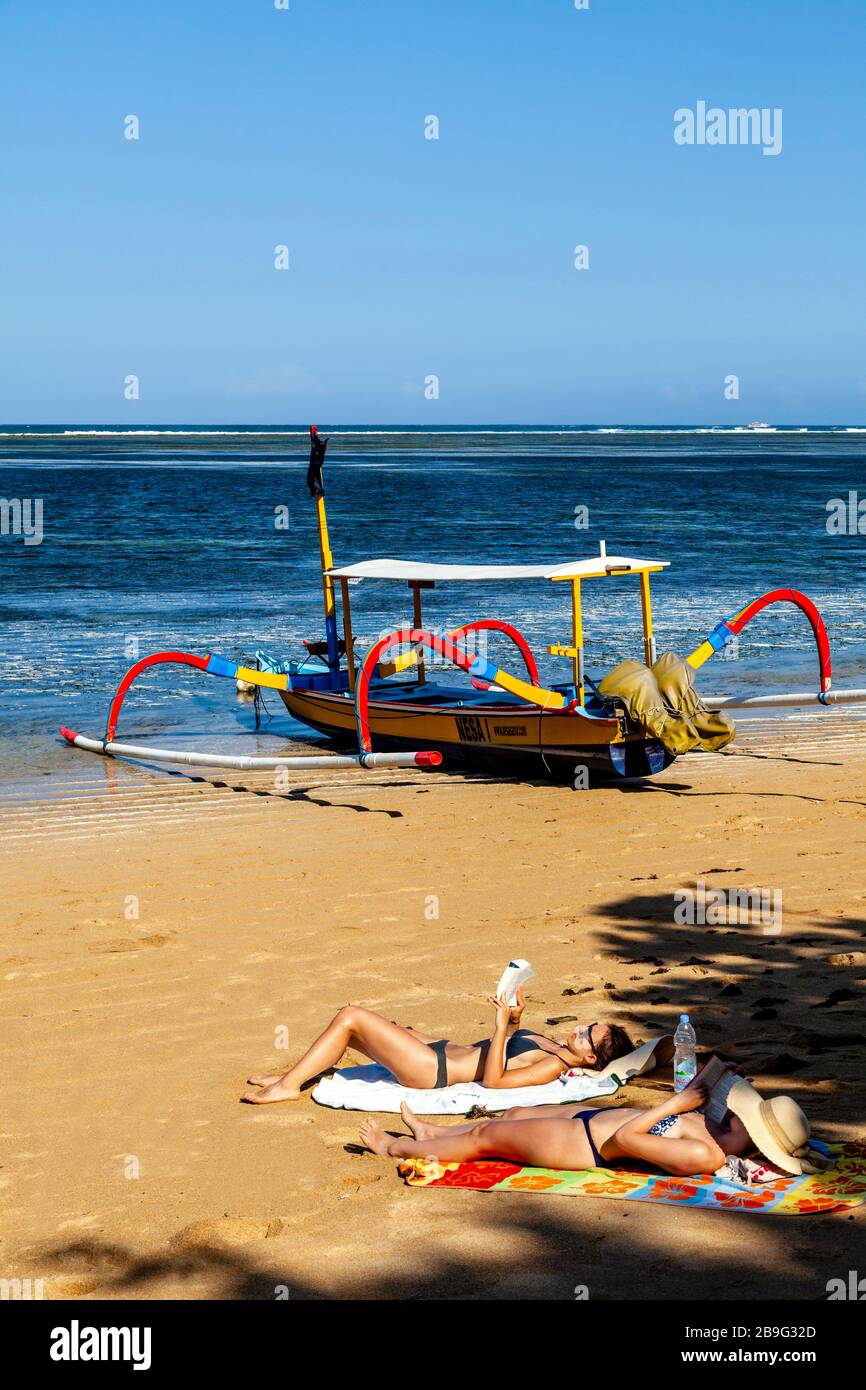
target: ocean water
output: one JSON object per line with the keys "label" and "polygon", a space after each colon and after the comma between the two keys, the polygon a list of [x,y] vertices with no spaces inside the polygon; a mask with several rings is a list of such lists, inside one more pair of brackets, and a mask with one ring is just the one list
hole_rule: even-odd
{"label": "ocean water", "polygon": [[[691,652],[718,620],[772,587],[801,588],[819,605],[830,632],[836,685],[866,685],[866,535],[828,533],[828,503],[858,490],[866,500],[866,431],[842,428],[768,431],[560,428],[346,429],[332,430],[325,477],[332,546],[337,564],[380,555],[456,562],[555,563],[597,553],[602,538],[610,551],[671,561],[653,583],[658,648]],[[301,656],[301,639],[323,635],[314,508],[305,485],[308,434],[299,428],[39,427],[0,426],[0,498],[41,500],[43,536],[39,545],[12,533],[0,536],[0,777],[8,785],[66,770],[84,760],[57,740],[60,723],[101,736],[111,694],[136,655],[171,648],[251,660],[259,647],[281,657]],[[299,730],[273,694],[258,733],[250,705],[238,701],[231,683],[168,667],[144,677],[127,700],[120,730],[126,738],[236,751],[279,751]],[[566,679],[569,665],[544,655],[547,644],[571,637],[568,588],[539,581],[526,584],[445,586],[425,595],[425,618],[438,627],[484,616],[507,618],[527,635],[545,675]],[[701,671],[699,686],[714,693],[816,688],[817,660],[805,617],[783,604],[760,615],[744,632],[736,660],[715,659]],[[623,578],[585,584],[588,669],[596,679],[625,655],[641,655],[638,581]],[[360,646],[411,616],[410,592],[401,585],[365,582],[353,589],[354,626]],[[513,653],[493,641],[490,655],[513,667]]]}

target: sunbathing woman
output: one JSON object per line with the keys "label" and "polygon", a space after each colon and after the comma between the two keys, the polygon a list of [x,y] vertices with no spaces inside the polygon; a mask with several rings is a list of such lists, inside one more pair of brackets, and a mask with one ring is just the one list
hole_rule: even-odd
{"label": "sunbathing woman", "polygon": [[[649,1109],[571,1105],[514,1108],[496,1118],[452,1127],[421,1122],[405,1105],[400,1110],[413,1138],[393,1138],[369,1120],[359,1131],[363,1144],[378,1155],[401,1158],[426,1157],[445,1162],[463,1162],[494,1157],[533,1167],[579,1171],[636,1159],[678,1176],[712,1175],[725,1165],[729,1157],[742,1158],[757,1152],[779,1171],[794,1174],[822,1172],[834,1162],[820,1146],[812,1145],[810,1121],[795,1100],[785,1095],[764,1099],[745,1078],[739,1077],[727,1092],[723,1123],[717,1124],[700,1112],[708,1094],[702,1086],[691,1086]],[[497,1001],[497,1034],[501,1031],[507,1007]]]}
{"label": "sunbathing woman", "polygon": [[304,1055],[289,1071],[280,1076],[250,1076],[249,1084],[263,1089],[246,1092],[243,1101],[260,1104],[299,1098],[304,1083],[336,1066],[349,1047],[387,1068],[401,1085],[429,1090],[457,1083],[477,1081],[490,1088],[520,1087],[548,1083],[570,1068],[599,1069],[633,1050],[633,1043],[619,1026],[597,1022],[577,1028],[561,1042],[518,1026],[526,1001],[519,991],[516,1006],[511,1008],[501,1000],[490,1000],[496,1009],[496,1025],[492,1037],[467,1045],[436,1038],[389,1021],[364,1007],[350,1005],[344,1006]]}
{"label": "sunbathing woman", "polygon": [[730,1128],[714,1125],[698,1113],[707,1093],[699,1087],[677,1092],[650,1110],[619,1107],[596,1109],[583,1105],[513,1109],[493,1119],[451,1126],[423,1123],[404,1105],[400,1110],[413,1138],[394,1138],[370,1121],[361,1126],[360,1141],[377,1155],[399,1158],[424,1157],[446,1162],[464,1162],[493,1157],[534,1167],[564,1170],[582,1170],[610,1166],[624,1160],[641,1160],[674,1175],[712,1174],[724,1165],[727,1155],[745,1156],[756,1148],[741,1120],[729,1115]]}

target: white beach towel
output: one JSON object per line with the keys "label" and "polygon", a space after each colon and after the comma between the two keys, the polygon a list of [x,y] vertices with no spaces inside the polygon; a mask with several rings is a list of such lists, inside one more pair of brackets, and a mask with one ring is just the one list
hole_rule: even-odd
{"label": "white beach towel", "polygon": [[478,1105],[495,1112],[518,1106],[577,1103],[601,1096],[610,1096],[633,1077],[668,1061],[672,1050],[672,1039],[668,1035],[645,1043],[630,1054],[611,1063],[601,1072],[573,1069],[551,1082],[542,1085],[503,1089],[486,1088],[478,1083],[461,1083],[438,1089],[415,1089],[400,1085],[386,1068],[373,1064],[342,1069],[322,1079],[312,1091],[312,1100],[329,1107],[383,1113],[399,1113],[400,1105],[404,1100],[415,1113],[423,1115],[463,1115]]}
{"label": "white beach towel", "polygon": [[617,1079],[579,1072],[566,1074],[552,1082],[537,1086],[503,1089],[486,1088],[478,1083],[461,1083],[438,1089],[417,1089],[401,1086],[385,1068],[375,1064],[343,1069],[321,1080],[312,1092],[312,1099],[328,1107],[396,1114],[404,1100],[415,1113],[423,1115],[464,1115],[478,1105],[492,1111],[502,1111],[510,1107],[583,1102],[591,1097],[612,1095],[620,1088]]}

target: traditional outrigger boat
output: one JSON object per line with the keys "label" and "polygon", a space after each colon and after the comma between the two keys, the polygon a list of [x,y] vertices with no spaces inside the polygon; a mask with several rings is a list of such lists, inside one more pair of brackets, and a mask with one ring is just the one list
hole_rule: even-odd
{"label": "traditional outrigger boat", "polygon": [[[819,612],[806,596],[793,589],[773,590],[722,621],[685,661],[669,653],[657,656],[649,578],[667,568],[669,561],[608,554],[603,542],[597,555],[554,565],[461,565],[383,558],[335,567],[330,549],[322,474],[326,443],[313,428],[309,486],[316,503],[325,624],[324,640],[308,640],[302,661],[279,663],[259,652],[255,669],[218,656],[169,651],[142,658],[126,673],[111,703],[105,736],[97,740],[64,728],[60,732],[74,746],[107,755],[204,766],[314,769],[348,766],[483,766],[573,779],[576,773],[614,778],[651,777],[689,748],[721,748],[733,738],[734,728],[724,711],[728,706],[831,704],[866,699],[866,690],[832,692],[829,640]],[[291,716],[339,744],[356,746],[354,753],[264,758],[194,753],[117,742],[119,711],[132,684],[145,671],[172,662],[254,687],[278,691]],[[795,604],[810,621],[819,654],[819,691],[799,694],[699,699],[692,674],[737,635],[756,614],[777,601]],[[424,627],[421,593],[443,583],[504,583],[540,579],[563,586],[570,599],[570,642],[548,645],[547,653],[570,663],[568,679],[543,687],[534,654],[518,629],[498,619],[476,619],[445,632]],[[582,586],[590,580],[637,580],[643,631],[643,661],[626,660],[595,686],[585,667]],[[388,580],[408,587],[412,596],[412,622],[380,637],[359,662],[352,628],[351,585]],[[519,677],[494,664],[477,646],[492,633],[510,642],[523,666]],[[439,678],[440,663],[463,673],[462,684]],[[336,595],[340,590],[343,636],[339,638]]]}

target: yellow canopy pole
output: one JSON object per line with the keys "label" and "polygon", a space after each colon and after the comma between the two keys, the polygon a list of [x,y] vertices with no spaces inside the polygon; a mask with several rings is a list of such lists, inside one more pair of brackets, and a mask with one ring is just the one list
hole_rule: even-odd
{"label": "yellow canopy pole", "polygon": [[[409,582],[413,595],[413,624],[416,629],[423,628],[422,613],[421,588],[420,582]],[[417,652],[418,684],[426,683],[426,674],[423,647],[419,647]]]}
{"label": "yellow canopy pole", "polygon": [[648,667],[652,667],[656,658],[656,644],[653,629],[649,571],[642,571],[640,575],[641,595],[645,658],[645,662]]}
{"label": "yellow canopy pole", "polygon": [[333,672],[339,668],[339,652],[337,634],[335,599],[333,582],[327,572],[333,565],[333,559],[330,547],[324,496],[320,495],[316,499],[317,517],[322,574],[326,636],[328,649],[328,665]]}
{"label": "yellow canopy pole", "polygon": [[343,615],[344,637],[348,670],[348,683],[350,693],[354,693],[356,680],[351,613],[349,590],[349,581],[345,578],[340,578]]}
{"label": "yellow canopy pole", "polygon": [[574,681],[580,705],[583,705],[585,696],[584,679],[583,630],[581,592],[581,580],[575,577],[572,581],[572,629],[573,665]]}

